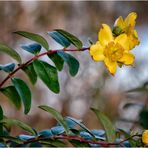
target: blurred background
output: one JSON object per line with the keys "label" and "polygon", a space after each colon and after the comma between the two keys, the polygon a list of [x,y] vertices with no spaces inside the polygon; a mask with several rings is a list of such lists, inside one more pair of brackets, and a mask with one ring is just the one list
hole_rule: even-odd
{"label": "blurred background", "polygon": [[[31,110],[28,115],[23,115],[23,109],[17,111],[14,107],[3,94],[0,94],[0,103],[3,107],[5,115],[12,118],[16,118],[24,121],[38,130],[46,129],[53,126],[56,122],[51,116],[37,108],[41,105],[45,104],[55,108],[65,116],[71,116],[78,119],[82,119],[87,127],[91,129],[101,128],[101,126],[98,122],[94,114],[90,111],[90,107],[94,107],[99,109],[107,114],[117,128],[121,128],[127,131],[134,129],[141,130],[142,126],[137,126],[137,122],[139,118],[139,113],[143,107],[147,107],[148,94],[142,93],[127,93],[127,90],[141,86],[144,83],[148,80],[148,59],[146,55],[148,54],[148,28],[147,30],[148,20],[147,14],[148,6],[148,2],[129,1],[100,1],[92,2],[75,1],[67,2],[61,1],[57,2],[51,1],[46,2],[36,1],[23,1],[11,2],[0,2],[0,42],[8,45],[20,53],[24,61],[32,57],[30,54],[20,48],[20,44],[30,43],[31,41],[12,33],[15,31],[28,31],[40,34],[46,38],[49,43],[51,49],[59,49],[63,47],[56,43],[47,35],[47,31],[51,31],[54,29],[61,28],[74,34],[82,40],[85,46],[89,46],[89,39],[96,43],[97,35],[102,23],[110,24],[112,27],[117,17],[121,16],[126,17],[129,13],[133,11],[137,12],[138,16],[136,28],[138,32],[141,43],[132,51],[136,56],[135,67],[124,67],[118,70],[114,77],[108,73],[103,63],[94,62],[87,51],[80,53],[72,53],[80,61],[80,69],[76,77],[71,77],[68,72],[68,68],[66,64],[63,71],[59,73],[61,90],[59,94],[55,94],[48,90],[48,89],[39,79],[36,85],[34,86],[30,83],[27,76],[21,71],[14,75],[22,78],[28,83],[33,93],[33,101]],[[0,53],[0,64],[11,62],[13,60],[6,55]],[[0,82],[7,76],[2,72],[0,72]],[[16,135],[21,132],[15,127],[12,132]],[[45,60],[50,60],[46,57],[44,57]],[[5,85],[6,87],[9,83],[8,81]]]}

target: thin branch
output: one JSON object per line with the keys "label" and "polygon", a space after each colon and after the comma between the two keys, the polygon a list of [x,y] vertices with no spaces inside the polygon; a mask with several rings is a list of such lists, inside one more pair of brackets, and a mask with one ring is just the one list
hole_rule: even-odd
{"label": "thin branch", "polygon": [[2,87],[6,81],[10,79],[15,73],[24,67],[32,63],[32,61],[33,61],[41,57],[46,55],[55,53],[59,51],[67,51],[71,52],[82,51],[89,50],[89,47],[85,48],[84,48],[77,50],[79,49],[70,49],[56,50],[50,50],[41,54],[37,55],[29,60],[25,63],[18,66],[15,70],[10,73],[9,74],[0,84],[0,88],[2,88]]}

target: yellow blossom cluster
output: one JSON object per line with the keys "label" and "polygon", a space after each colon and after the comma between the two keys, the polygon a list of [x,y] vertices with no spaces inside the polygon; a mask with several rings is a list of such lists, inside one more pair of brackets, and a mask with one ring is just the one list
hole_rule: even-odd
{"label": "yellow blossom cluster", "polygon": [[134,56],[130,51],[131,50],[137,45],[140,43],[137,32],[135,29],[135,27],[137,15],[135,12],[132,12],[124,19],[120,16],[115,22],[113,30],[106,24],[102,24],[102,28],[100,30],[98,34],[98,41],[94,44],[91,45],[90,50],[90,54],[95,61],[104,61],[105,64],[107,68],[112,75],[114,75],[116,71],[118,66],[121,67],[123,66],[121,65],[133,65],[135,57]]}

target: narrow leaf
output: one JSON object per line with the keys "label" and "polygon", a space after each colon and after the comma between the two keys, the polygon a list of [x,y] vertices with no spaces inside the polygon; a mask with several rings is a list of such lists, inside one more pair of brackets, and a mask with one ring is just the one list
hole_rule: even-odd
{"label": "narrow leaf", "polygon": [[25,37],[26,38],[27,38],[36,42],[40,44],[46,49],[48,50],[49,48],[48,42],[41,36],[37,34],[32,33],[24,31],[16,31],[18,32],[13,32],[15,33]]}
{"label": "narrow leaf", "polygon": [[14,104],[17,109],[19,109],[21,106],[21,99],[15,87],[13,86],[7,86],[9,87],[2,88],[1,87],[0,92],[4,94],[9,100],[10,98],[10,101]]}
{"label": "narrow leaf", "polygon": [[114,128],[111,122],[107,116],[105,115],[100,111],[96,109],[92,108],[91,109],[96,115],[99,121],[100,121],[104,128],[106,132],[106,137],[108,142],[114,142],[116,138],[116,133]]}
{"label": "narrow leaf", "polygon": [[51,37],[57,42],[61,45],[66,48],[69,46],[70,46],[71,43],[69,43],[71,42],[60,33],[56,31],[51,31],[53,32],[48,32],[48,35]]}
{"label": "narrow leaf", "polygon": [[75,76],[77,73],[79,69],[79,63],[74,57],[69,54],[62,51],[58,51],[60,52],[57,52],[60,57],[68,64],[69,68],[69,73],[72,75],[70,76]]}
{"label": "narrow leaf", "polygon": [[70,132],[68,126],[66,122],[59,112],[52,108],[48,106],[43,105],[38,107],[41,108],[43,110],[48,112],[52,114],[53,116],[59,123],[60,124],[63,126],[67,134]]}
{"label": "narrow leaf", "polygon": [[77,124],[83,129],[88,132],[91,136],[95,138],[95,137],[91,131],[83,124],[82,125],[81,121],[71,117],[68,117],[66,118],[76,123]]}
{"label": "narrow leaf", "polygon": [[2,70],[6,72],[8,72],[8,73],[13,71],[15,67],[15,64],[13,63],[10,63],[6,64],[2,64],[4,65],[0,64],[0,70]]}
{"label": "narrow leaf", "polygon": [[38,54],[41,50],[41,45],[36,43],[32,43],[34,44],[24,45],[22,45],[21,48],[33,54]]}
{"label": "narrow leaf", "polygon": [[40,78],[46,85],[49,89],[55,93],[59,93],[60,89],[59,87],[58,76],[56,68],[43,61],[35,60],[34,62],[33,60],[33,65],[36,73]]}
{"label": "narrow leaf", "polygon": [[36,83],[37,79],[37,75],[35,71],[32,63],[31,64],[24,67],[22,69],[27,75],[29,79],[33,85]]}
{"label": "narrow leaf", "polygon": [[33,134],[31,135],[36,135],[36,134],[32,128],[28,125],[23,122],[19,121],[20,120],[10,119],[2,119],[4,120],[0,120],[0,123],[6,124],[11,125],[9,126],[15,125],[21,128],[27,132]]}
{"label": "narrow leaf", "polygon": [[68,32],[65,31],[61,29],[57,29],[54,31],[56,31],[62,35],[69,40],[70,44],[71,43],[79,49],[82,48],[82,43],[77,37],[73,35]]}
{"label": "narrow leaf", "polygon": [[12,80],[11,78],[12,82],[18,93],[23,102],[24,106],[24,113],[26,114],[30,111],[31,105],[31,92],[29,88],[26,83],[22,80],[17,78],[12,78]]}
{"label": "narrow leaf", "polygon": [[20,63],[22,62],[21,59],[20,55],[13,49],[3,44],[0,44],[0,52],[2,52],[10,56],[14,59]]}
{"label": "narrow leaf", "polygon": [[64,64],[64,60],[59,56],[57,52],[50,54],[48,54],[48,56],[54,63],[57,69],[60,71],[63,69]]}

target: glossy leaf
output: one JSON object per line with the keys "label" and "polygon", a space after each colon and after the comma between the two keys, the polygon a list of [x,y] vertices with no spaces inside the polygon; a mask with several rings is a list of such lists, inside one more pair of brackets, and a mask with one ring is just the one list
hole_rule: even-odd
{"label": "glossy leaf", "polygon": [[[69,128],[71,129],[75,128],[78,124],[72,120],[70,118],[72,117],[68,118],[70,117],[66,117],[64,118]],[[78,119],[77,121],[79,121]]]}
{"label": "glossy leaf", "polygon": [[2,88],[1,87],[0,92],[4,94],[9,100],[10,98],[10,101],[14,104],[17,109],[19,109],[21,106],[21,99],[15,87],[13,86],[7,86],[9,87]]}
{"label": "glossy leaf", "polygon": [[44,130],[38,133],[39,136],[46,137],[52,137],[53,136],[53,132],[52,134],[51,129],[46,129],[48,130]]}
{"label": "glossy leaf", "polygon": [[70,44],[71,43],[79,49],[82,48],[82,43],[77,37],[73,35],[68,32],[65,31],[61,29],[57,29],[54,31],[56,31],[62,35],[69,40]]}
{"label": "glossy leaf", "polygon": [[43,61],[35,60],[34,62],[33,60],[33,65],[36,73],[40,78],[46,85],[50,90],[56,93],[59,93],[60,89],[58,80],[58,76],[56,68]]}
{"label": "glossy leaf", "polygon": [[15,64],[13,63],[10,63],[6,64],[2,64],[4,65],[0,64],[0,70],[2,70],[6,72],[8,72],[8,73],[13,71],[15,67]]}
{"label": "glossy leaf", "polygon": [[56,127],[52,127],[51,130],[51,131],[53,135],[57,135],[61,134],[65,132],[65,128],[64,130],[63,126],[54,126]]}
{"label": "glossy leaf", "polygon": [[26,83],[22,80],[17,78],[12,78],[12,80],[11,78],[12,82],[18,93],[23,102],[24,106],[24,113],[26,114],[30,111],[31,105],[31,92],[29,88]]}
{"label": "glossy leaf", "polygon": [[35,71],[32,63],[31,64],[24,67],[22,69],[27,75],[29,79],[33,85],[37,82],[37,75]]}
{"label": "glossy leaf", "polygon": [[81,131],[80,134],[81,137],[87,140],[93,140],[93,138],[89,133],[85,131]]}
{"label": "glossy leaf", "polygon": [[95,137],[92,133],[85,125],[81,123],[81,121],[71,117],[67,117],[67,119],[71,120],[77,124],[84,130],[88,132],[94,139]]}
{"label": "glossy leaf", "polygon": [[35,135],[36,134],[32,128],[28,125],[23,122],[19,121],[20,120],[10,119],[4,119],[0,121],[0,123],[6,124],[11,125],[9,126],[15,125],[21,128],[27,132],[33,134],[31,135]]}
{"label": "glossy leaf", "polygon": [[48,42],[40,35],[28,32],[24,31],[16,31],[18,32],[13,32],[15,33],[25,37],[26,38],[27,38],[36,42],[40,44],[46,49],[48,50],[49,48]]}
{"label": "glossy leaf", "polygon": [[53,116],[61,125],[62,126],[64,127],[66,133],[69,133],[70,132],[66,122],[59,112],[52,108],[48,106],[43,105],[38,107],[41,108],[41,109],[46,111],[52,114]]}
{"label": "glossy leaf", "polygon": [[90,109],[96,114],[96,115],[99,121],[100,121],[104,128],[106,133],[106,137],[108,142],[114,142],[116,138],[116,133],[114,128],[111,122],[108,117],[98,110],[93,108]]}
{"label": "glossy leaf", "polygon": [[50,54],[48,54],[48,56],[54,63],[57,69],[60,71],[63,69],[64,64],[64,60],[59,56],[57,52]]}
{"label": "glossy leaf", "polygon": [[59,51],[58,54],[68,65],[69,67],[69,74],[70,72],[71,76],[75,76],[77,73],[79,69],[79,63],[74,57],[69,54],[62,51]]}
{"label": "glossy leaf", "polygon": [[36,43],[32,43],[34,44],[24,45],[22,45],[21,48],[33,54],[38,54],[39,53],[41,49],[41,45]]}
{"label": "glossy leaf", "polygon": [[3,44],[0,44],[0,54],[2,52],[10,56],[14,59],[20,63],[22,62],[21,59],[20,55],[13,49]]}
{"label": "glossy leaf", "polygon": [[24,135],[26,134],[22,134],[18,136],[19,139],[24,141],[28,140],[36,138],[34,137],[36,136]]}
{"label": "glossy leaf", "polygon": [[69,43],[71,42],[60,33],[56,31],[51,31],[53,32],[48,32],[48,35],[51,37],[57,42],[61,45],[66,48],[69,46],[70,46],[71,43]]}

